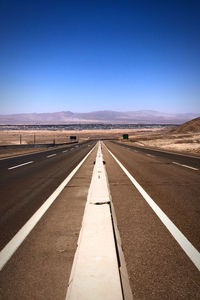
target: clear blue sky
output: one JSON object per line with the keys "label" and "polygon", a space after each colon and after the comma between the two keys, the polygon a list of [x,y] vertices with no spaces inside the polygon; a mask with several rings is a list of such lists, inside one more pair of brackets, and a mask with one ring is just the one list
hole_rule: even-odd
{"label": "clear blue sky", "polygon": [[65,111],[82,112],[98,110],[115,110],[122,111],[148,109],[166,112],[193,112],[200,113],[200,0],[154,0],[122,1],[112,0],[75,1],[11,0],[0,0],[0,114],[30,112],[42,112]]}

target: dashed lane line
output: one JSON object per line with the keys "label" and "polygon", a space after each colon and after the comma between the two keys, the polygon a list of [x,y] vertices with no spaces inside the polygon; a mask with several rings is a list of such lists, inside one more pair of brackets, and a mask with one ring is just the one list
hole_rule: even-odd
{"label": "dashed lane line", "polygon": [[136,180],[128,171],[122,164],[106,146],[105,146],[108,151],[118,164],[133,184],[143,197],[145,200],[156,214],[164,225],[165,225],[168,230],[193,263],[197,268],[199,271],[200,269],[200,253],[190,242],[168,217],[160,208]]}
{"label": "dashed lane line", "polygon": [[[166,153],[172,155],[176,155],[190,158],[197,159],[198,159],[199,161],[200,157],[192,155],[185,154],[176,152],[175,151],[171,152],[166,150],[162,150],[158,149],[160,150],[154,148],[144,147],[137,147],[137,149],[142,150],[149,150],[160,153]],[[119,142],[118,144],[120,145]],[[136,147],[135,145],[134,147]]]}
{"label": "dashed lane line", "polygon": [[37,151],[28,153],[24,153],[17,155],[5,157],[0,158],[0,162],[2,160],[6,160],[10,159],[15,158],[26,156],[28,156],[36,154],[43,153],[51,151],[53,151],[53,149],[51,149],[55,147],[49,147],[51,148],[48,150]]}
{"label": "dashed lane line", "polygon": [[31,161],[21,164],[11,167],[8,168],[8,170],[11,170],[16,168],[21,167],[25,165],[27,165],[32,163],[35,161]]}
{"label": "dashed lane line", "polygon": [[69,150],[63,150],[65,151],[61,151],[64,153],[68,151]]}
{"label": "dashed lane line", "polygon": [[197,171],[200,169],[196,168],[186,165],[175,162],[171,162],[174,164],[187,168]]}
{"label": "dashed lane line", "polygon": [[45,157],[49,158],[55,156],[56,156],[56,154],[52,154]]}
{"label": "dashed lane line", "polygon": [[25,224],[15,235],[8,243],[0,252],[0,271],[4,266],[9,260],[22,243],[42,217],[51,205],[62,191],[81,166],[93,150],[94,150],[95,146],[94,146],[82,160],[74,169],[64,180],[50,196],[43,204],[34,214]]}

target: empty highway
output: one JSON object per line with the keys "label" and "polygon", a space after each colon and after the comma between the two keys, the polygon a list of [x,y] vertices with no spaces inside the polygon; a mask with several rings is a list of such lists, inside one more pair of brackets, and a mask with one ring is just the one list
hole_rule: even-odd
{"label": "empty highway", "polygon": [[[199,299],[200,295],[200,276],[199,271],[192,261],[186,254],[166,227],[141,194],[141,189],[138,190],[135,185],[131,182],[111,155],[104,148],[104,156],[106,163],[112,198],[116,213],[119,230],[133,294],[136,299]],[[200,159],[186,156],[134,147],[121,145],[117,143],[105,142],[107,147],[122,164],[147,194],[167,216],[189,241],[199,253],[200,250]],[[198,268],[200,261],[198,257]]]}
{"label": "empty highway", "polygon": [[31,154],[27,154],[0,160],[0,191],[1,195],[0,210],[0,249],[2,249],[15,234],[42,204],[53,192],[66,177],[76,166],[86,154],[94,145],[93,141],[89,143],[69,145],[64,147]]}
{"label": "empty highway", "polygon": [[[129,278],[133,299],[200,299],[200,275],[199,271],[200,231],[200,159],[195,157],[130,146],[110,141],[103,141],[102,148],[110,190]],[[95,148],[38,223],[1,271],[0,280],[0,298],[5,299],[65,299],[74,256],[92,174],[97,149]],[[5,246],[42,204],[94,146],[96,142],[91,142],[76,147],[72,146],[65,148],[7,159],[0,160],[1,170],[0,186],[1,190],[0,220],[1,232],[1,249]],[[174,228],[181,232],[186,247],[180,244],[177,232],[173,232]],[[172,229],[167,228],[169,222]],[[192,249],[190,254],[187,247]],[[163,218],[167,218],[166,224]],[[192,258],[196,255],[197,260]]]}

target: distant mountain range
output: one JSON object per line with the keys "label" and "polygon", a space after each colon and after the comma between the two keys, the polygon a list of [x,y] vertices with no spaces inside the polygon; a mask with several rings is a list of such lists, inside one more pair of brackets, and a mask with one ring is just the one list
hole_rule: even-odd
{"label": "distant mountain range", "polygon": [[0,115],[0,125],[33,125],[52,124],[91,123],[124,123],[147,124],[180,124],[200,116],[200,114],[192,113],[177,113],[179,114],[166,113],[155,111],[149,110],[129,111],[125,112],[111,111],[106,110],[104,111],[99,111],[84,113],[75,113],[68,111],[49,113],[30,113],[22,114]]}

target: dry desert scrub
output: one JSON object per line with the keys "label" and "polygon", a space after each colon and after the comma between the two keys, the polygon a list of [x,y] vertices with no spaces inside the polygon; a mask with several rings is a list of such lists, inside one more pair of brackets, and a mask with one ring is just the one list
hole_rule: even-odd
{"label": "dry desert scrub", "polygon": [[29,144],[34,144],[34,143],[38,144],[42,143],[46,144],[55,142],[57,144],[62,143],[69,142],[71,135],[75,135],[81,140],[92,139],[111,138],[109,139],[116,138],[120,138],[124,133],[128,133],[130,135],[137,134],[141,132],[145,133],[150,132],[160,131],[160,128],[152,128],[154,129],[146,128],[141,128],[137,129],[104,129],[82,130],[0,130],[0,145],[6,145]]}
{"label": "dry desert scrub", "polygon": [[140,146],[156,148],[165,150],[169,150],[192,153],[200,155],[200,133],[196,133],[198,134],[181,134],[171,135],[165,134],[142,136],[132,136],[130,139],[130,143],[135,144]]}

